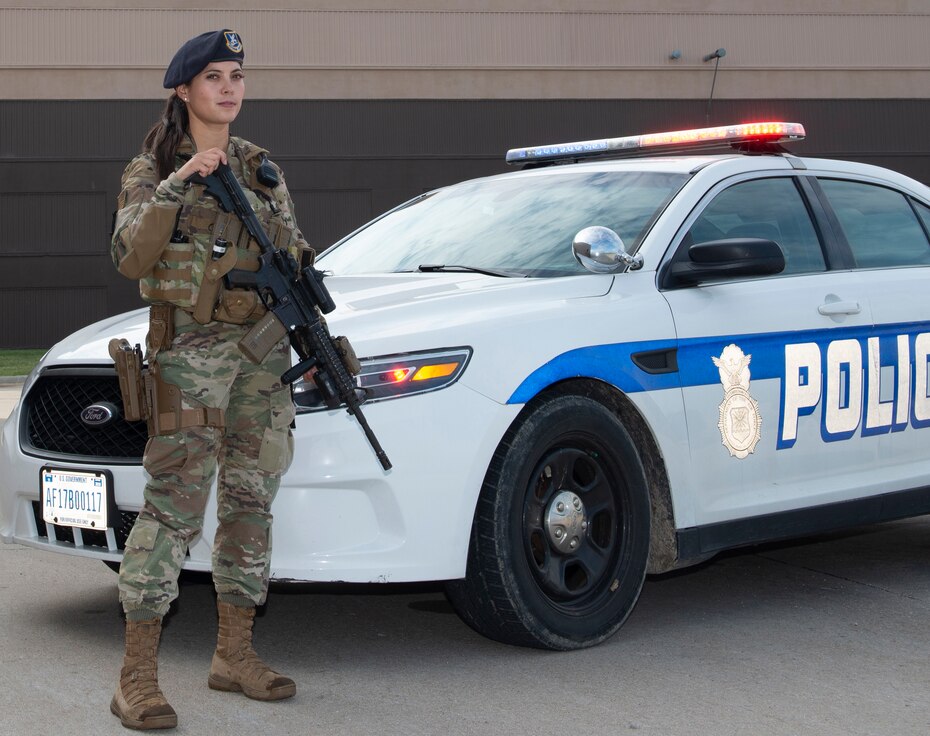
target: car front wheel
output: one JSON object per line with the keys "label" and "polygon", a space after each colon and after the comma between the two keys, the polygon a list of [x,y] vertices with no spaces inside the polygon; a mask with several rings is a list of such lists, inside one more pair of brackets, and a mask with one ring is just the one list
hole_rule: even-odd
{"label": "car front wheel", "polygon": [[492,461],[477,506],[470,543],[466,579],[449,582],[446,593],[463,619],[481,634],[509,644],[561,650],[583,648],[603,641],[618,630],[634,607],[644,581],[649,548],[649,501],[645,475],[636,447],[621,421],[608,407],[586,396],[563,395],[541,401],[505,436]]}

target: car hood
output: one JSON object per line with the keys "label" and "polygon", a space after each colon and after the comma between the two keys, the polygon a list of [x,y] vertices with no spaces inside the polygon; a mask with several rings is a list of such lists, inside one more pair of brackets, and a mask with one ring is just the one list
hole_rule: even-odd
{"label": "car hood", "polygon": [[[614,276],[593,274],[547,279],[520,279],[456,273],[452,274],[388,274],[329,277],[324,281],[338,307],[326,317],[331,333],[349,335],[360,356],[433,347],[436,332],[449,332],[449,345],[455,342],[456,328],[505,318],[510,322],[519,322],[519,315],[557,307],[565,300],[602,296],[609,291]],[[74,333],[54,347],[44,363],[81,364],[109,362],[107,344],[114,337],[126,338],[131,344],[144,344],[147,322],[147,309],[139,309],[95,323]]]}
{"label": "car hood", "polygon": [[144,346],[148,323],[148,308],[143,308],[115,316],[92,324],[72,334],[54,346],[43,361],[45,363],[83,364],[101,362],[109,362],[108,343],[113,337],[126,338],[132,345],[139,344]]}
{"label": "car hood", "polygon": [[338,308],[326,317],[331,326],[345,331],[353,341],[405,335],[411,336],[439,330],[454,332],[457,327],[505,319],[512,324],[518,323],[521,314],[551,307],[565,300],[602,296],[609,291],[613,277],[592,275],[543,279],[521,279],[492,277],[476,274],[389,274],[383,275],[332,277],[327,282]]}

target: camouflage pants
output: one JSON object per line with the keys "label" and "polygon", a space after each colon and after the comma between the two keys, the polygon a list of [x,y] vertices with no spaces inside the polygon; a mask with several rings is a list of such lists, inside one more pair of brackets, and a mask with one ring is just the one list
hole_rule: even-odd
{"label": "camouflage pants", "polygon": [[143,507],[128,538],[119,577],[120,600],[129,618],[162,617],[178,594],[177,577],[190,542],[201,530],[209,494],[216,479],[218,526],[213,545],[213,579],[218,594],[233,603],[261,605],[267,595],[272,523],[271,507],[283,473],[291,462],[293,447],[290,425],[295,413],[289,388],[282,385],[279,377],[289,365],[289,347],[283,341],[257,366],[240,354],[237,344],[249,327],[214,322],[199,326],[182,313],[171,348],[156,355],[163,380],[181,389],[183,408],[218,407],[226,411],[226,428],[192,427],[168,435],[149,437],[142,463],[151,477],[145,488]]}

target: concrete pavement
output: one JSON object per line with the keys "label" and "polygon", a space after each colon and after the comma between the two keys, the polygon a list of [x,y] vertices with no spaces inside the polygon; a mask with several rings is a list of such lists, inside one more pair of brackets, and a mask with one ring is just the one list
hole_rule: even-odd
{"label": "concrete pavement", "polygon": [[[529,734],[536,736],[926,736],[930,731],[930,516],[722,555],[702,566],[647,580],[640,603],[619,635],[597,647],[579,652],[551,653],[505,646],[479,637],[455,616],[438,586],[352,586],[275,584],[255,631],[259,654],[299,684],[296,699],[265,704],[208,689],[206,679],[217,628],[213,587],[203,580],[185,580],[162,637],[159,674],[165,693],[179,713],[178,735],[233,733],[302,736],[502,736]],[[121,663],[122,634],[115,575],[96,561],[0,543],[0,734],[128,734],[107,710]]]}

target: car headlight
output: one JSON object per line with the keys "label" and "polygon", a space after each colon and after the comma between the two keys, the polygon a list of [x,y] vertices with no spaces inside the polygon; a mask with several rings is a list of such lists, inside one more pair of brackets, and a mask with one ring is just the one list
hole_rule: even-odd
{"label": "car headlight", "polygon": [[[356,378],[356,383],[364,394],[365,402],[372,402],[408,396],[443,389],[453,384],[462,374],[472,354],[471,347],[458,347],[429,351],[424,351],[366,358],[360,360],[361,372]],[[327,409],[314,384],[300,379],[293,384],[295,403],[299,414]]]}

